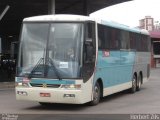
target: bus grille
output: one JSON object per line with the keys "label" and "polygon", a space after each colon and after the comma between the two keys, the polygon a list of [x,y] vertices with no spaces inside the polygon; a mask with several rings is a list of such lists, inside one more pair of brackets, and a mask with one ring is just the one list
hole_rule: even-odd
{"label": "bus grille", "polygon": [[33,87],[37,87],[50,88],[59,88],[61,86],[58,84],[41,84],[31,83],[29,84]]}

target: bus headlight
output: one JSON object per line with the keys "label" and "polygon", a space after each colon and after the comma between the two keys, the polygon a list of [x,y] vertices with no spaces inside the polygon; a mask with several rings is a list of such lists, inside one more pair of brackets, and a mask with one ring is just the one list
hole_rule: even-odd
{"label": "bus headlight", "polygon": [[29,87],[29,84],[27,83],[23,83],[19,82],[21,83],[16,83],[16,86]]}
{"label": "bus headlight", "polygon": [[16,86],[29,87],[30,80],[27,78],[22,78],[24,79],[20,82],[18,82],[17,81]]}
{"label": "bus headlight", "polygon": [[70,89],[81,89],[81,84],[65,84],[67,85],[62,85],[61,88]]}

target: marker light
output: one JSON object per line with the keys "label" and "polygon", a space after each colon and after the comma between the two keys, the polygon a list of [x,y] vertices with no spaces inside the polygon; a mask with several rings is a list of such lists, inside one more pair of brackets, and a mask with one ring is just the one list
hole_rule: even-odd
{"label": "marker light", "polygon": [[17,94],[20,95],[27,96],[28,95],[26,91],[17,91]]}
{"label": "marker light", "polygon": [[74,97],[75,99],[75,94],[64,94],[63,98],[64,97],[69,97],[67,98],[71,97]]}

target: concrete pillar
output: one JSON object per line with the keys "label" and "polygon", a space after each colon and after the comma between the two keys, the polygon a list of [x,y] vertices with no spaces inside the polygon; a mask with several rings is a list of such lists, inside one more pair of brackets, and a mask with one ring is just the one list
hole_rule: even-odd
{"label": "concrete pillar", "polygon": [[90,9],[90,0],[83,0],[83,15],[87,15],[88,16],[89,15],[91,10]]}
{"label": "concrete pillar", "polygon": [[48,0],[48,14],[55,14],[55,0]]}
{"label": "concrete pillar", "polygon": [[2,41],[0,37],[0,53],[2,53]]}

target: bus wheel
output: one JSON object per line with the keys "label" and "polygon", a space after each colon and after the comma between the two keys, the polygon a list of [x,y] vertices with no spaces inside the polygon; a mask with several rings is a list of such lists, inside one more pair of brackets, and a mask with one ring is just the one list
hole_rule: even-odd
{"label": "bus wheel", "polygon": [[140,73],[137,80],[136,90],[139,91],[140,91],[141,87],[141,85],[142,77]]}
{"label": "bus wheel", "polygon": [[130,91],[132,92],[130,93],[135,93],[136,92],[137,80],[136,76],[134,75],[133,74],[132,83],[132,87]]}
{"label": "bus wheel", "polygon": [[92,105],[93,106],[98,104],[100,100],[100,86],[98,82],[97,82],[94,87],[93,95],[93,99],[90,103],[90,105]]}

